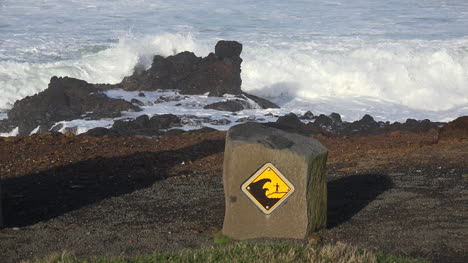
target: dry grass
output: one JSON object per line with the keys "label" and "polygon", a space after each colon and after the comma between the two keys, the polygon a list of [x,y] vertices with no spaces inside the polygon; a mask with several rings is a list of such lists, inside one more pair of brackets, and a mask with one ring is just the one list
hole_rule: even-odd
{"label": "dry grass", "polygon": [[270,243],[254,244],[246,242],[239,242],[228,245],[211,247],[213,248],[190,250],[184,250],[178,253],[168,254],[160,253],[132,258],[104,258],[80,259],[65,252],[59,255],[52,255],[44,259],[35,261],[41,263],[89,263],[93,262],[100,263],[115,263],[132,262],[136,263],[151,262],[224,262],[240,263],[257,262],[295,262],[340,263],[348,263],[401,262],[426,262],[421,260],[403,258],[392,256],[385,256],[381,254],[361,249],[339,242],[334,245],[315,246],[284,243]]}

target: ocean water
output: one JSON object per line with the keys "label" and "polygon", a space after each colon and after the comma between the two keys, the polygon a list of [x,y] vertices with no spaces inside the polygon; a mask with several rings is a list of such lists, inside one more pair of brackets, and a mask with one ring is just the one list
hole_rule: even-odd
{"label": "ocean water", "polygon": [[[244,44],[242,71],[242,90],[270,99],[283,107],[277,114],[292,112],[301,113],[310,110],[316,114],[338,112],[349,122],[369,113],[378,120],[401,121],[410,118],[449,121],[459,116],[468,114],[468,0],[390,0],[386,1],[364,0],[295,0],[285,1],[231,0],[180,1],[158,0],[151,1],[139,0],[0,0],[0,118],[5,118],[5,114],[17,100],[44,90],[52,76],[71,76],[95,83],[119,83],[123,77],[131,74],[135,66],[149,67],[155,54],[167,56],[186,50],[192,51],[199,56],[206,56],[220,39],[236,40]],[[150,113],[174,112],[174,107],[145,108]],[[104,120],[98,124],[74,123],[82,128],[111,124],[113,120]],[[242,114],[259,118],[267,112],[251,110]],[[221,115],[199,109],[199,114]]]}

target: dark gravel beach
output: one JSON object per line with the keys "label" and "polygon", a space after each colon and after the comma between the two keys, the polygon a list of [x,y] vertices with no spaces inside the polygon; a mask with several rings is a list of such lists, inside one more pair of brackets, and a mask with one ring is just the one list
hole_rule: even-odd
{"label": "dark gravel beach", "polygon": [[[6,228],[0,230],[0,254],[3,262],[19,262],[66,251],[85,258],[104,255],[117,256],[129,256],[150,253],[154,251],[175,251],[185,248],[209,247],[213,245],[213,234],[221,229],[224,215],[224,198],[222,182],[222,168],[225,132],[185,133],[179,135],[148,139],[127,137],[99,138],[48,133],[21,138],[0,138],[0,165],[4,195],[4,209]],[[337,137],[316,136],[329,150],[327,174],[329,182],[328,228],[318,233],[324,243],[344,242],[356,246],[399,255],[425,258],[435,262],[465,262],[468,257],[467,201],[468,169],[468,140],[437,141],[437,132],[432,130],[426,133],[396,132],[380,135]]]}

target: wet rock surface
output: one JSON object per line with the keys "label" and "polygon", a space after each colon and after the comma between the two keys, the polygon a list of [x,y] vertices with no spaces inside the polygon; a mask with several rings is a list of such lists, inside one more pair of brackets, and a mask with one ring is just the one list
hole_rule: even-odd
{"label": "wet rock surface", "polygon": [[161,56],[155,56],[151,68],[147,70],[140,71],[136,70],[133,75],[125,78],[117,87],[127,90],[139,90],[148,91],[162,89],[175,89],[180,90],[182,94],[200,94],[209,93],[210,96],[220,96],[224,94],[242,94],[241,87],[240,66],[242,62],[240,55],[243,45],[235,41],[219,41],[215,47],[215,53],[210,53],[206,58],[197,57],[193,52],[184,52],[165,58]]}
{"label": "wet rock surface", "polygon": [[[178,127],[181,127],[181,119],[175,115],[171,114],[164,114],[160,115],[155,115],[150,118],[148,115],[141,115],[133,120],[119,120],[115,121],[112,127],[108,129],[106,128],[95,128],[90,130],[83,134],[83,136],[91,136],[95,137],[110,136],[158,136],[165,135],[167,129]],[[171,134],[177,134],[174,130]]]}
{"label": "wet rock surface", "polygon": [[279,117],[275,123],[268,123],[269,126],[280,128],[291,131],[293,130],[299,133],[307,134],[311,135],[316,134],[320,134],[328,136],[341,136],[362,135],[385,134],[394,132],[407,131],[417,133],[423,133],[432,130],[437,130],[445,124],[440,122],[432,122],[429,120],[420,120],[409,119],[404,123],[394,122],[394,123],[379,121],[375,121],[373,117],[367,114],[362,117],[362,119],[352,122],[342,121],[341,116],[337,113],[332,113],[329,115],[322,114],[315,116],[312,112],[308,111],[303,116],[297,116],[296,114],[292,113]]}
{"label": "wet rock surface", "polygon": [[[55,252],[69,251],[80,257],[105,256],[131,256],[151,253],[155,251],[175,251],[183,248],[212,247],[212,233],[221,230],[224,214],[224,195],[221,181],[225,133],[206,129],[202,131],[184,133],[176,136],[155,138],[73,136],[49,132],[22,138],[0,138],[0,171],[4,195],[5,229],[0,230],[0,253],[5,263],[45,256]],[[466,206],[468,181],[468,141],[437,141],[438,133],[431,129],[427,134],[400,131],[398,136],[380,135],[336,137],[315,136],[329,151],[327,170],[329,196],[327,229],[317,233],[324,243],[344,242],[360,247],[405,256],[421,257],[436,262],[464,262],[467,256]]]}
{"label": "wet rock surface", "polygon": [[235,100],[230,100],[219,102],[214,103],[204,106],[204,109],[212,109],[220,111],[223,111],[236,112],[250,108],[250,106],[246,101],[238,99],[233,99]]}
{"label": "wet rock surface", "polygon": [[103,94],[93,85],[81,80],[70,78],[61,78],[53,77],[47,89],[33,96],[25,98],[16,102],[13,107],[8,113],[8,119],[0,122],[2,127],[6,126],[9,127],[14,126],[19,127],[19,136],[28,136],[37,126],[50,127],[56,122],[66,120],[78,119],[92,111],[92,118],[103,118],[111,116],[120,116],[120,111],[139,111],[139,108],[124,100],[120,99],[112,99]]}
{"label": "wet rock surface", "polygon": [[265,99],[260,98],[246,93],[240,94],[242,95],[237,95],[234,99],[230,99],[214,103],[204,106],[204,109],[212,109],[222,111],[236,112],[249,109],[261,109],[276,108],[280,108],[277,105]]}
{"label": "wet rock surface", "polygon": [[[57,122],[79,119],[96,120],[104,118],[119,118],[122,111],[139,111],[141,107],[173,101],[184,100],[187,96],[179,96],[172,98],[161,96],[155,101],[145,101],[146,95],[141,91],[176,90],[181,94],[209,94],[209,96],[221,96],[225,94],[239,95],[237,99],[208,105],[207,108],[225,111],[239,111],[244,109],[261,108],[279,108],[276,104],[264,99],[246,93],[241,90],[241,79],[240,75],[242,59],[240,57],[243,45],[235,41],[219,41],[215,47],[215,51],[204,58],[197,57],[191,52],[183,52],[166,58],[158,55],[154,56],[152,65],[148,70],[143,70],[137,67],[132,75],[124,78],[121,83],[115,85],[107,84],[91,84],[81,80],[66,77],[62,78],[53,77],[47,89],[36,95],[17,101],[8,114],[8,120],[0,120],[0,133],[8,133],[19,126],[19,136],[28,136],[35,128],[40,127],[39,131],[50,129]],[[130,102],[120,99],[111,99],[100,91],[122,88],[127,91],[140,91]],[[122,135],[129,135],[125,131]]]}

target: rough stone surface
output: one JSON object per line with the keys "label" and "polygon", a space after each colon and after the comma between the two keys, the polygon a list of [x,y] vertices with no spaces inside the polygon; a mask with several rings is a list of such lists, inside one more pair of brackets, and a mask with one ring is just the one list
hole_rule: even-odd
{"label": "rough stone surface", "polygon": [[235,41],[233,41],[219,40],[215,47],[215,53],[218,57],[223,58],[235,57],[239,57],[242,51],[242,44],[239,43]]}
{"label": "rough stone surface", "polygon": [[148,115],[142,115],[138,117],[134,120],[118,120],[114,122],[113,126],[109,129],[104,128],[100,128],[92,129],[84,134],[95,137],[110,136],[134,136],[138,135],[143,136],[159,136],[165,134],[165,129],[169,129],[175,127],[181,127],[181,122],[180,118],[175,115],[171,114],[162,114],[160,115],[154,115],[150,119]]}
{"label": "rough stone surface", "polygon": [[244,96],[252,100],[259,105],[262,109],[275,108],[280,108],[278,105],[266,99],[246,93],[243,93]]}
{"label": "rough stone surface", "polygon": [[[224,94],[242,94],[241,87],[240,66],[242,62],[240,55],[243,45],[235,41],[219,41],[215,48],[215,53],[211,53],[205,58],[198,57],[192,52],[184,52],[165,58],[161,56],[155,56],[151,67],[147,70],[136,70],[131,76],[124,78],[122,82],[116,86],[127,90],[146,90],[169,89],[177,89],[183,94],[200,94],[209,93],[210,96],[220,96]],[[98,86],[105,89],[112,88],[112,86]]]}
{"label": "rough stone surface", "polygon": [[216,102],[205,106],[204,109],[213,109],[221,111],[226,111],[235,112],[247,109],[255,109],[262,108],[260,109],[275,108],[280,108],[277,105],[265,99],[260,98],[256,96],[245,93],[237,95],[235,99],[225,100],[227,101]]}
{"label": "rough stone surface", "polygon": [[88,112],[93,112],[95,118],[100,118],[110,116],[118,116],[121,111],[139,111],[139,108],[124,100],[118,99],[112,99],[103,94],[93,85],[82,80],[65,77],[64,78],[52,77],[47,89],[35,95],[15,102],[14,106],[8,113],[8,118],[7,122],[12,122],[19,127],[19,135],[24,136],[29,135],[32,130],[41,125],[50,127],[56,122],[66,120],[78,119]]}
{"label": "rough stone surface", "polygon": [[204,106],[204,109],[212,109],[220,111],[222,111],[237,112],[249,108],[249,104],[245,101],[239,99],[235,99],[233,100],[229,100],[225,101],[217,102]]}
{"label": "rough stone surface", "polygon": [[296,114],[292,113],[288,113],[290,114],[287,114],[278,118],[276,122],[277,123],[281,125],[283,125],[293,127],[300,127],[304,125]]}
{"label": "rough stone surface", "polygon": [[[245,123],[231,128],[227,133],[224,157],[224,167],[223,178],[226,204],[226,208],[223,229],[224,234],[239,240],[268,237],[304,239],[311,233],[326,226],[327,220],[327,196],[325,172],[325,168],[327,157],[327,149],[313,138],[287,132],[256,123]],[[241,185],[246,181],[260,168],[268,162],[273,164],[295,187],[295,191],[274,211],[268,215],[264,214],[241,190]]]}
{"label": "rough stone surface", "polygon": [[306,111],[308,112],[304,113],[304,115],[300,117],[300,119],[309,120],[313,120],[314,118],[314,114],[310,111]]}

